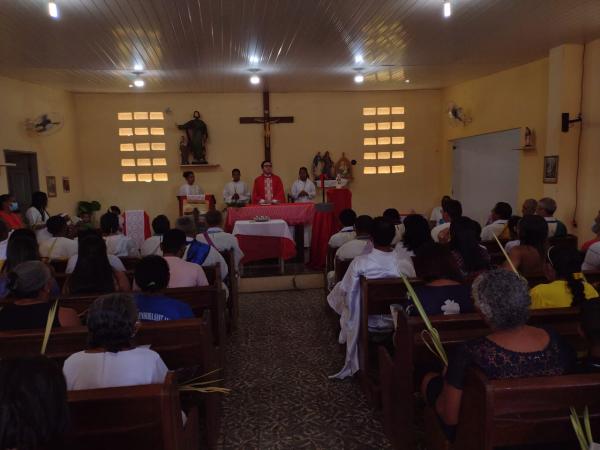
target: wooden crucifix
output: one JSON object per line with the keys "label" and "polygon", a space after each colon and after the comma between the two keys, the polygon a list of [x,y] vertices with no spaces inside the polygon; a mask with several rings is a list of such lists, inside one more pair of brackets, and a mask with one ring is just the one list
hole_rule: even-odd
{"label": "wooden crucifix", "polygon": [[239,117],[240,124],[263,124],[264,130],[264,159],[271,162],[271,142],[270,138],[271,132],[271,124],[286,123],[294,123],[294,116],[271,117],[270,114],[269,92],[263,92],[263,117]]}

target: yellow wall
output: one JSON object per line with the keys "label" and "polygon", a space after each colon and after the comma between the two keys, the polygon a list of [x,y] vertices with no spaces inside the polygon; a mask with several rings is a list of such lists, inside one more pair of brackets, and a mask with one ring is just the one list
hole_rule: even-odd
{"label": "yellow wall", "polygon": [[[54,175],[57,180],[57,197],[49,199],[49,213],[73,213],[77,202],[82,199],[82,192],[79,159],[76,143],[77,128],[72,94],[38,85],[0,77],[0,96],[2,103],[0,110],[0,149],[35,152],[37,156],[40,189],[46,191],[46,175]],[[46,136],[33,136],[25,130],[25,119],[36,117],[47,112],[60,112],[64,118],[64,127],[54,134]],[[6,171],[3,167],[0,171],[0,193],[5,193],[7,189]],[[71,193],[62,193],[62,176],[70,177]],[[3,151],[0,160],[4,160]]]}
{"label": "yellow wall", "polygon": [[[443,189],[450,193],[452,181],[452,159],[451,140],[528,126],[536,131],[536,150],[530,150],[521,153],[519,184],[519,203],[528,197],[539,198],[543,195],[542,175],[543,159],[545,151],[548,92],[548,59],[545,58],[534,62],[443,89],[442,94],[442,101],[444,112],[451,101],[464,108],[472,118],[472,123],[466,126],[452,124],[446,115],[442,121],[442,131]],[[496,199],[489,199],[492,204]]]}
{"label": "yellow wall", "polygon": [[[207,192],[215,193],[220,204],[223,185],[229,180],[232,167],[241,168],[243,179],[250,184],[259,173],[263,156],[262,125],[239,125],[239,116],[259,116],[262,112],[262,94],[75,94],[79,130],[78,135],[82,161],[84,190],[88,198],[100,200],[103,204],[114,203],[124,208],[143,208],[151,215],[166,213],[173,218],[177,212],[175,195],[182,182],[178,146],[180,133],[174,125],[188,120],[194,110],[198,109],[209,128],[208,160],[221,165],[218,169],[195,170],[197,181]],[[405,91],[399,92],[271,94],[271,115],[293,115],[296,123],[273,125],[272,130],[272,156],[275,172],[281,176],[288,192],[300,166],[309,166],[317,151],[330,151],[336,161],[344,151],[348,158],[359,160],[352,186],[354,207],[359,213],[380,214],[386,207],[396,207],[401,210],[427,210],[440,196],[441,167],[438,160],[441,108],[440,91]],[[163,111],[169,107],[173,112],[165,119],[169,183],[122,183],[119,146],[117,111]],[[406,135],[406,173],[390,175],[362,175],[363,110],[364,106],[405,106]]]}

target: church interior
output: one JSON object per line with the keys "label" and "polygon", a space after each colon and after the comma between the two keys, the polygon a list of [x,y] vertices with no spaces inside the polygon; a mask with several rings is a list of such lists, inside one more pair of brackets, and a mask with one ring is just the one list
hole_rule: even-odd
{"label": "church interior", "polygon": [[0,414],[0,449],[449,449],[600,449],[600,261],[600,178],[597,173],[600,137],[600,0],[3,0],[0,17]]}

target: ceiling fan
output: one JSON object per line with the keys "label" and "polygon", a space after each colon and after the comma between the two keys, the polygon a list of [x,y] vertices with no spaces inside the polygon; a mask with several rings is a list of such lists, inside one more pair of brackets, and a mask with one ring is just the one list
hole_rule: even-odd
{"label": "ceiling fan", "polygon": [[64,121],[62,114],[58,112],[47,112],[33,119],[27,119],[25,122],[25,126],[28,132],[38,135],[50,135],[55,133],[63,127]]}
{"label": "ceiling fan", "polygon": [[464,126],[466,126],[472,122],[471,116],[461,107],[454,102],[450,102],[447,109],[447,114],[451,124],[461,124]]}

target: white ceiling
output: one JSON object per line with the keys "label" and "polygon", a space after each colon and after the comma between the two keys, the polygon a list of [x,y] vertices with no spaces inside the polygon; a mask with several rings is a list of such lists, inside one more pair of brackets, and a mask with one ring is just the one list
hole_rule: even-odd
{"label": "white ceiling", "polygon": [[[62,16],[56,21],[48,16],[46,0],[0,0],[0,75],[82,92],[129,92],[134,63],[142,63],[146,69],[144,92],[251,92],[265,87],[272,91],[384,90],[414,88],[439,88],[534,60],[546,56],[550,48],[565,43],[584,43],[600,37],[600,0],[452,0],[454,14],[448,19],[442,18],[442,0],[56,0]],[[263,86],[255,87],[248,83],[251,55],[258,55]],[[363,66],[366,80],[361,86],[353,82],[355,68]],[[353,56],[359,52],[364,56],[365,64],[355,65]]]}

